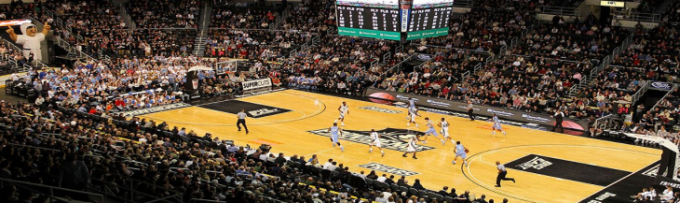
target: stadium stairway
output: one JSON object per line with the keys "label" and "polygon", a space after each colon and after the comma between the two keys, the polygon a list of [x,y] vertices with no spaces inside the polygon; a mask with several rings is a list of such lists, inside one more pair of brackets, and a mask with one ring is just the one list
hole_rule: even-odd
{"label": "stadium stairway", "polygon": [[208,36],[210,21],[210,19],[212,11],[212,7],[209,2],[205,1],[201,10],[201,15],[199,23],[199,27],[198,34],[194,43],[194,53],[196,56],[203,57],[205,52],[205,46]]}
{"label": "stadium stairway", "polygon": [[631,109],[632,112],[635,112],[633,119],[634,122],[638,121],[642,116],[642,114],[638,115],[637,107],[639,104],[643,104],[645,108],[645,111],[641,111],[646,113],[646,112],[654,107],[667,93],[667,91],[663,91],[651,89],[650,89],[644,93],[642,97],[636,102],[634,104]]}

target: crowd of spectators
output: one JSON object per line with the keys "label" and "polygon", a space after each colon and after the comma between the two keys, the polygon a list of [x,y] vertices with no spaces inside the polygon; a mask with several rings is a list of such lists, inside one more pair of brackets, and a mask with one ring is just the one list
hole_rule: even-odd
{"label": "crowd of spectators", "polygon": [[227,29],[231,28],[232,29],[269,29],[270,24],[272,24],[280,14],[276,12],[276,9],[272,6],[264,6],[254,2],[234,2],[222,0],[213,0],[213,8],[211,20],[211,27]]}
{"label": "crowd of spectators", "polygon": [[168,0],[162,1],[157,1],[141,0],[139,1],[131,1],[125,4],[126,9],[128,9],[130,15],[138,28],[198,28],[197,21],[200,15],[201,1],[191,0],[182,0],[172,1]]}
{"label": "crowd of spectators", "polygon": [[612,27],[607,25],[601,26],[595,16],[591,15],[583,22],[562,23],[561,21],[551,24],[544,24],[539,26],[535,26],[521,41],[525,42],[518,48],[512,51],[517,54],[533,55],[571,60],[582,60],[583,58],[596,59],[602,59],[606,56],[611,55],[613,49],[619,46],[630,34],[625,28],[619,27]]}
{"label": "crowd of spectators", "polygon": [[536,2],[532,1],[483,0],[485,1],[475,1],[471,11],[463,14],[459,17],[452,16],[449,23],[449,35],[444,37],[440,37],[422,40],[419,43],[423,45],[430,45],[471,49],[479,51],[491,51],[499,55],[500,47],[509,45],[511,39],[520,36],[522,32],[528,30],[535,22],[535,14]]}

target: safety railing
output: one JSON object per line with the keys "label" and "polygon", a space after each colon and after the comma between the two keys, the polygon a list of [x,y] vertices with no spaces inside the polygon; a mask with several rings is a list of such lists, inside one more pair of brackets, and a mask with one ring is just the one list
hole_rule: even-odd
{"label": "safety railing", "polygon": [[656,23],[660,22],[662,18],[661,14],[653,13],[649,13],[629,12],[623,12],[615,15],[614,17],[617,19],[627,20],[632,21],[651,22]]}
{"label": "safety railing", "polygon": [[410,56],[405,58],[405,59],[394,65],[388,69],[383,72],[380,76],[382,78],[386,77],[388,73],[400,72],[398,71],[400,71],[403,64],[409,61],[414,57],[415,57],[415,53],[414,55],[410,55]]}
{"label": "safety railing", "polygon": [[136,29],[136,24],[128,13],[126,7],[125,8],[124,4],[119,4],[119,12],[121,16],[121,17],[126,24],[129,29]]}
{"label": "safety railing", "polygon": [[577,11],[576,11],[575,7],[571,7],[551,6],[544,6],[539,13],[540,14],[558,15],[563,16],[578,16],[579,12]]}
{"label": "safety railing", "polygon": [[474,4],[474,1],[472,0],[455,0],[453,6],[455,7],[468,8],[472,8]]}
{"label": "safety railing", "polygon": [[[112,199],[133,202],[139,202],[143,199],[145,203],[161,202],[172,203],[181,202],[183,194],[177,191],[162,188],[162,186],[154,185],[145,181],[127,177],[120,177],[125,180],[125,185],[114,185],[109,182],[96,179],[91,179],[93,185],[87,189],[103,194]],[[156,190],[155,194],[144,193],[135,187],[144,187],[155,188]],[[157,196],[162,193],[167,193],[170,195],[164,196]],[[119,191],[119,193],[113,192],[115,191]]]}
{"label": "safety railing", "polygon": [[[597,128],[598,129],[610,129],[615,126],[615,119],[614,114],[610,114],[601,117],[595,120],[593,127]],[[588,130],[590,129],[585,129]]]}
{"label": "safety railing", "polygon": [[19,189],[23,189],[32,191],[38,193],[44,194],[48,196],[49,200],[48,202],[58,202],[62,201],[67,200],[67,198],[57,196],[60,194],[70,193],[71,194],[79,194],[84,196],[88,196],[89,198],[102,203],[106,203],[107,201],[103,194],[94,193],[70,189],[59,187],[50,186],[46,185],[14,180],[2,178],[0,178],[0,183],[4,186],[9,185],[13,185]]}
{"label": "safety railing", "polygon": [[466,81],[470,75],[470,71],[467,71],[461,74],[461,81]]}
{"label": "safety railing", "polygon": [[642,85],[642,87],[635,93],[631,96],[631,104],[635,104],[644,94],[648,89],[651,84],[651,81],[647,79],[646,84]]}
{"label": "safety railing", "polygon": [[[668,95],[672,94],[680,85],[680,84],[673,84],[673,85],[672,89],[665,94],[662,98],[657,101],[657,103],[650,109],[656,109],[660,103],[666,99]],[[652,84],[650,83],[652,82],[648,83],[648,84]]]}

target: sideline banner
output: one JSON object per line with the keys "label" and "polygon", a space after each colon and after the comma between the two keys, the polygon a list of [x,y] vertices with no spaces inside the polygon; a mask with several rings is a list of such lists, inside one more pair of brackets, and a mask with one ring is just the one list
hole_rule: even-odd
{"label": "sideline banner", "polygon": [[261,79],[253,80],[242,82],[243,91],[244,90],[248,90],[262,88],[267,87],[271,87],[272,85],[271,79],[269,78],[265,78],[267,79]]}
{"label": "sideline banner", "polygon": [[[409,97],[414,98],[418,106],[421,106],[459,112],[467,112],[467,104],[462,102],[429,97],[408,93],[393,92],[372,88],[368,88],[365,95],[372,101],[377,103],[390,104],[393,102],[401,102],[408,103],[407,101]],[[551,126],[555,125],[555,119],[546,114],[530,113],[512,109],[508,109],[497,107],[477,105],[474,105],[474,114],[491,117],[493,113],[497,114],[499,118],[528,123],[534,123]],[[569,129],[583,131],[587,129],[588,121],[564,118],[563,123],[563,127]]]}

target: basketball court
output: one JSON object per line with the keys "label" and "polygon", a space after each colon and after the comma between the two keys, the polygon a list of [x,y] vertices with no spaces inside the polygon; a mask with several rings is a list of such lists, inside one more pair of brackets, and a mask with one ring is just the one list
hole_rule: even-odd
{"label": "basketball court", "polygon": [[[490,135],[492,123],[420,111],[422,118],[418,118],[419,128],[406,125],[406,109],[374,103],[294,90],[287,90],[278,92],[143,115],[138,117],[167,122],[171,126],[185,127],[202,135],[208,132],[221,139],[234,140],[237,145],[257,146],[264,144],[272,145],[272,152],[281,152],[288,156],[295,154],[308,158],[315,153],[323,165],[330,157],[348,167],[354,172],[375,170],[380,175],[384,173],[393,174],[397,178],[404,174],[411,185],[418,178],[427,189],[438,191],[443,187],[456,188],[459,195],[468,189],[478,197],[483,194],[498,201],[507,198],[512,202],[579,202],[615,185],[630,182],[629,177],[636,177],[653,166],[661,156],[660,150],[588,138],[504,125],[507,136],[500,134]],[[454,157],[453,145],[450,141],[443,145],[438,139],[429,136],[426,144],[419,143],[418,160],[401,156],[406,149],[408,137],[418,132],[423,132],[427,130],[424,124],[424,117],[429,117],[435,122],[444,116],[450,123],[449,132],[454,140],[458,140],[470,150],[467,167],[460,160],[456,166],[451,163]],[[345,147],[345,151],[332,147],[327,130],[339,116],[338,108],[343,100],[351,107],[345,121],[346,125],[340,127],[346,132],[340,141]],[[379,150],[368,153],[369,133],[372,128],[381,133],[386,155],[382,158]],[[508,176],[517,179],[517,183],[502,181],[502,188],[494,187],[497,172],[495,161],[503,162],[508,169]],[[236,113],[243,109],[251,118],[247,119],[250,134],[238,132],[236,126]],[[650,185],[628,185],[636,188],[632,193]],[[615,196],[628,199],[627,191]]]}

